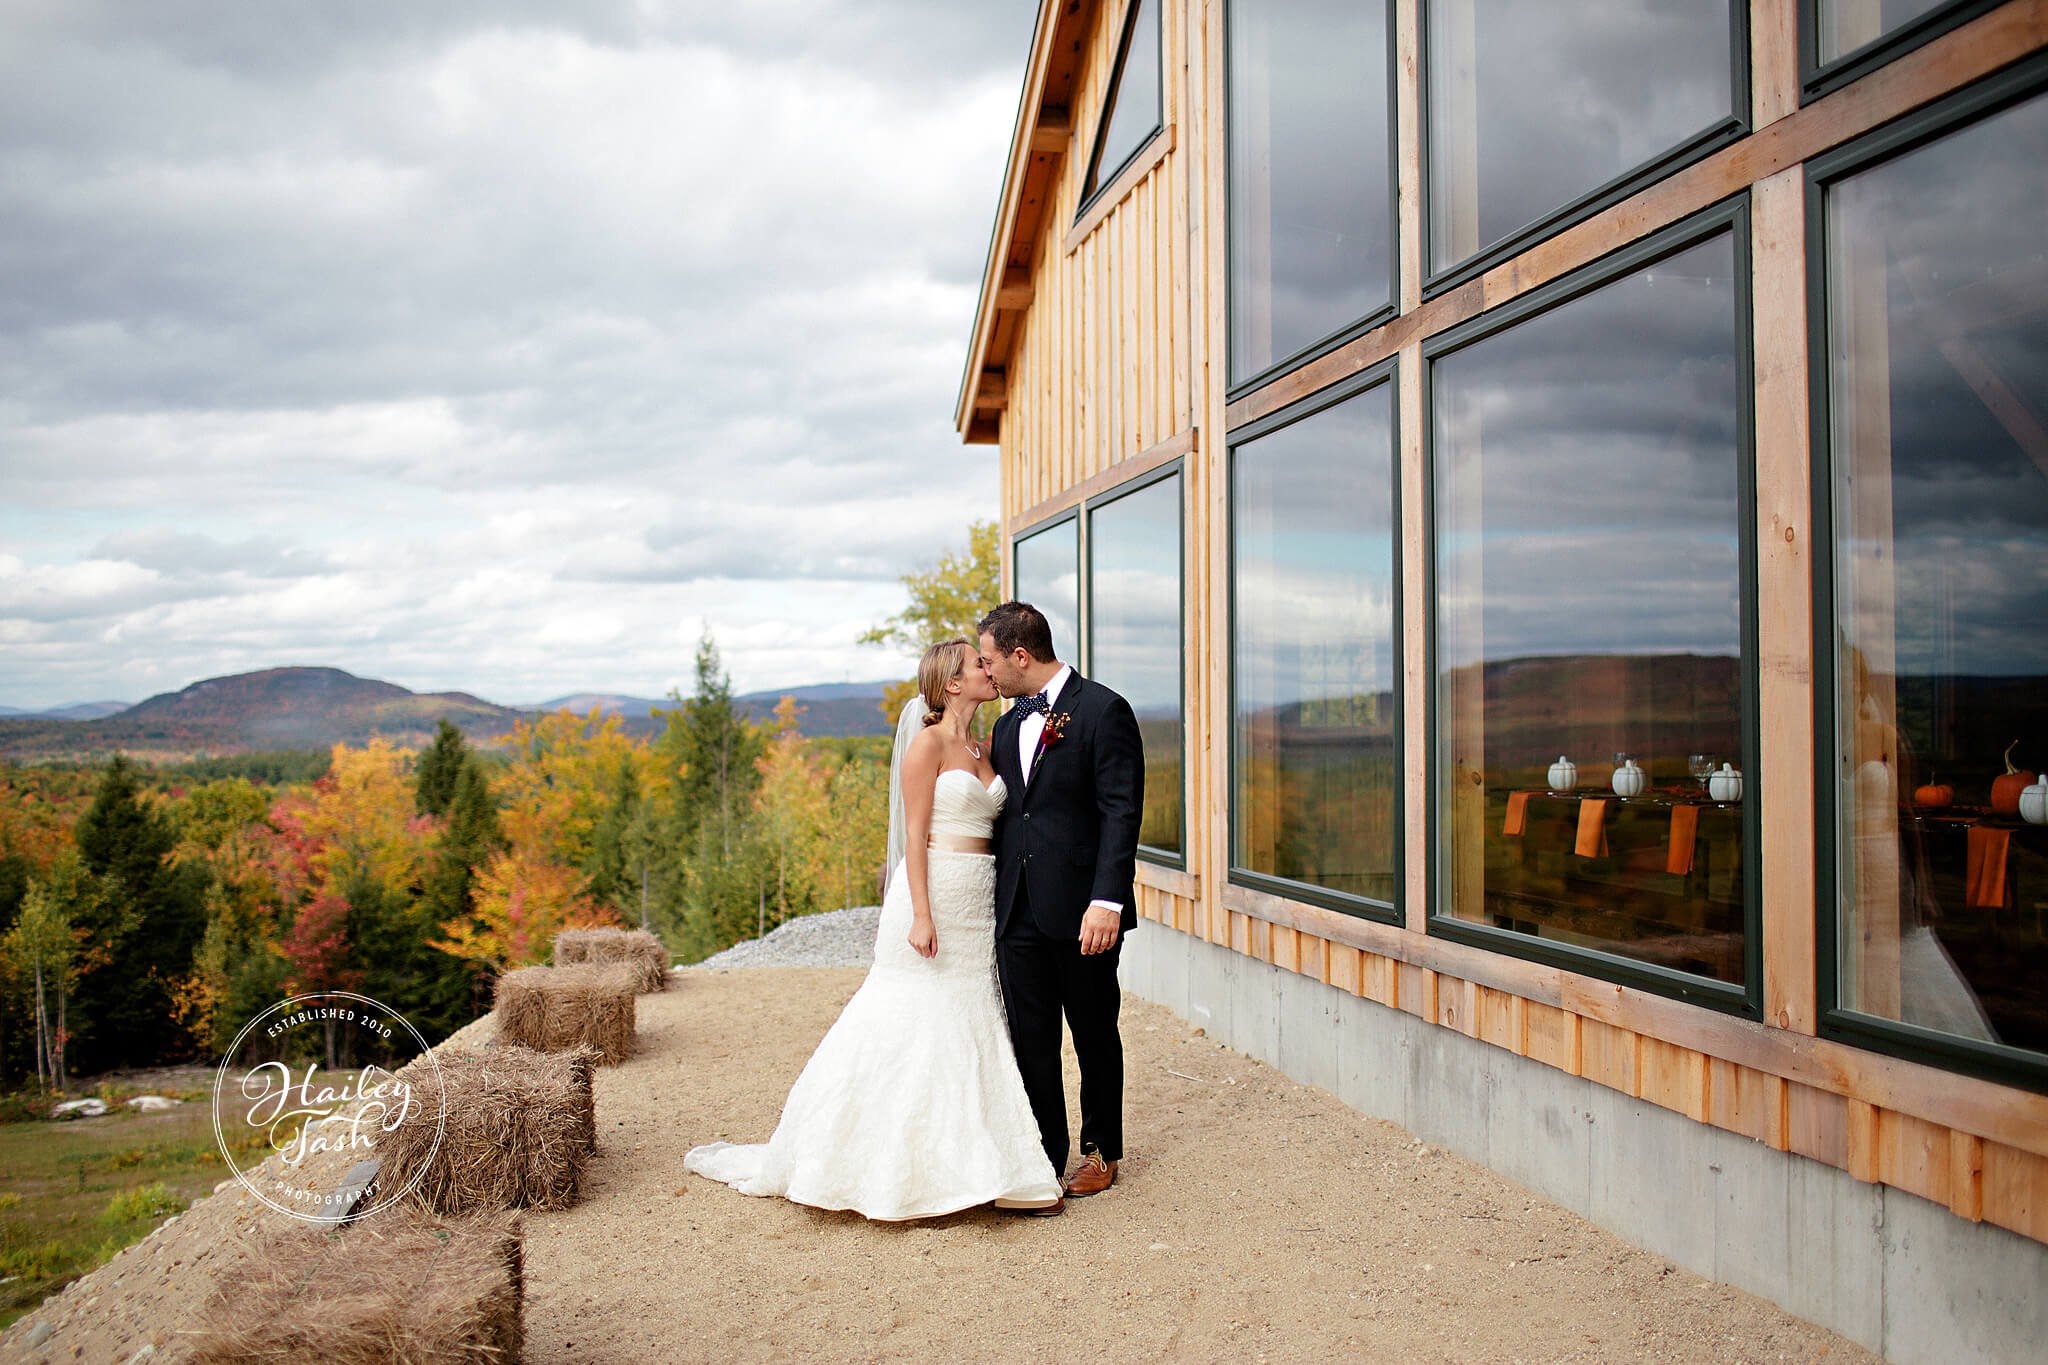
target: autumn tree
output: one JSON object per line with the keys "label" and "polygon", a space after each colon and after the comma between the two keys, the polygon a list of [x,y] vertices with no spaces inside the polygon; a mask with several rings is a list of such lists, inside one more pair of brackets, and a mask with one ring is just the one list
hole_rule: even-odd
{"label": "autumn tree", "polygon": [[470,914],[442,926],[443,934],[432,946],[496,972],[543,963],[550,956],[555,935],[564,929],[598,927],[618,922],[614,913],[590,899],[580,870],[537,855],[533,850],[515,848],[494,855],[477,875],[474,907]]}
{"label": "autumn tree", "polygon": [[26,991],[31,1001],[37,1078],[45,1089],[62,1088],[67,1075],[68,1003],[83,953],[77,922],[100,893],[91,876],[74,854],[65,856],[46,876],[30,879],[18,916],[0,941],[0,954],[15,982]]}
{"label": "autumn tree", "polygon": [[[946,551],[932,568],[910,572],[901,578],[910,600],[901,612],[862,634],[860,643],[884,646],[901,653],[915,655],[932,645],[954,637],[976,638],[976,623],[1001,600],[999,529],[994,521],[975,521],[969,525],[965,552]],[[914,680],[890,687],[882,703],[885,713],[893,718],[915,689]]]}
{"label": "autumn tree", "polygon": [[[299,908],[281,946],[287,967],[286,987],[293,995],[334,990],[354,990],[360,983],[362,971],[355,961],[350,940],[350,903],[341,896],[330,892],[319,895]],[[337,1065],[334,1028],[332,1019],[324,1021],[324,1061],[330,1070]]]}

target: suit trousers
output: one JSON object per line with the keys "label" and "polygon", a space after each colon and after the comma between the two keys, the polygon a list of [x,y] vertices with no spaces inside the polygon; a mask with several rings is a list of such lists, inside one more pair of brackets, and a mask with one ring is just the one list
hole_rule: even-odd
{"label": "suit trousers", "polygon": [[1101,954],[1082,955],[1077,939],[1057,940],[1045,934],[1031,914],[1027,891],[1020,885],[1010,916],[996,944],[1000,982],[1012,1041],[1022,1079],[1048,1158],[1056,1173],[1065,1173],[1070,1141],[1061,1059],[1061,1016],[1072,1034],[1080,1075],[1080,1153],[1099,1152],[1108,1162],[1121,1160],[1124,1068],[1119,1027],[1120,989],[1116,973],[1122,944]]}

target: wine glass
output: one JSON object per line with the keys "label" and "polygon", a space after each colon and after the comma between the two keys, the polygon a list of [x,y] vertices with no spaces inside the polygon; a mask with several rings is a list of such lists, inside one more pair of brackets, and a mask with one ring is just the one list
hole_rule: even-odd
{"label": "wine glass", "polygon": [[1710,777],[1714,769],[1712,756],[1702,753],[1689,754],[1687,762],[1688,772],[1698,783],[1703,793],[1707,789]]}

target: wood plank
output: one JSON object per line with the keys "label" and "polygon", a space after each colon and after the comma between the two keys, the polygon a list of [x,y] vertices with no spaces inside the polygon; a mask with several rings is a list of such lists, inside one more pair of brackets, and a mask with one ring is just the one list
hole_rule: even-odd
{"label": "wood plank", "polygon": [[1751,129],[1761,128],[1798,111],[1801,86],[1799,63],[1798,12],[1802,0],[1752,0],[1749,7],[1751,108],[1749,114]]}
{"label": "wood plank", "polygon": [[1428,781],[1430,679],[1426,671],[1425,627],[1429,619],[1423,414],[1425,370],[1418,341],[1403,346],[1397,364],[1396,401],[1402,630],[1400,653],[1404,705],[1397,723],[1403,726],[1401,836],[1404,842],[1402,910],[1406,929],[1412,934],[1427,933],[1429,867],[1432,851],[1428,827],[1429,796]]}
{"label": "wood plank", "polygon": [[1421,306],[1425,267],[1423,237],[1422,164],[1421,28],[1420,0],[1395,0],[1394,13],[1395,39],[1394,94],[1397,194],[1396,244],[1399,273],[1396,296],[1400,312],[1409,313]]}
{"label": "wood plank", "polygon": [[1399,966],[1398,960],[1380,955],[1362,952],[1361,995],[1389,1008],[1399,1008],[1401,1000]]}
{"label": "wood plank", "polygon": [[2042,1242],[2048,1242],[2048,1158],[1995,1143],[1985,1143],[1982,1149],[1983,1171],[1983,1206],[1985,1219]]}
{"label": "wood plank", "polygon": [[1709,1061],[1707,1119],[1716,1126],[1775,1146],[1783,1111],[1778,1099],[1782,1083],[1779,1078],[1716,1058]]}
{"label": "wood plank", "polygon": [[1524,1055],[1571,1074],[1579,1074],[1577,1017],[1557,1008],[1524,1000],[1525,1022]]}
{"label": "wood plank", "polygon": [[1707,1057],[1697,1051],[1652,1037],[1638,1035],[1640,1051],[1640,1097],[1700,1121],[1706,1122],[1709,1110]]}
{"label": "wood plank", "polygon": [[1522,1027],[1524,1002],[1514,995],[1473,984],[1471,988],[1473,1034],[1480,1040],[1520,1055],[1523,1051]]}
{"label": "wood plank", "polygon": [[1175,125],[1169,123],[1157,132],[1132,161],[1089,206],[1063,236],[1060,247],[1063,252],[1071,253],[1094,232],[1109,215],[1117,209],[1133,188],[1151,174],[1173,149],[1177,133]]}
{"label": "wood plank", "polygon": [[1298,960],[1296,969],[1300,974],[1313,980],[1327,984],[1329,969],[1329,942],[1321,937],[1304,933],[1297,937]]}
{"label": "wood plank", "polygon": [[1068,153],[1074,132],[1069,110],[1064,106],[1048,106],[1041,108],[1032,129],[1030,145],[1033,152],[1062,156]]}
{"label": "wood plank", "polygon": [[1363,994],[1363,954],[1356,947],[1318,939],[1323,944],[1326,958],[1326,981],[1333,987],[1356,995]]}
{"label": "wood plank", "polygon": [[1629,1031],[1585,1019],[1581,1025],[1581,1075],[1607,1087],[1632,1096],[1639,1093],[1641,1083],[1637,1063],[1638,1053],[1636,1035]]}
{"label": "wood plank", "polygon": [[1270,927],[1269,941],[1267,947],[1266,960],[1275,966],[1291,971],[1297,971],[1299,962],[1299,935],[1292,929],[1277,925]]}
{"label": "wood plank", "polygon": [[[1760,746],[1765,755],[1799,755],[1813,753],[1813,684],[1811,451],[1808,383],[1803,171],[1794,167],[1757,183],[1751,194],[1751,230],[1754,270],[1752,343],[1754,356],[1759,708]],[[1768,907],[1813,906],[1816,893],[1816,821],[1812,765],[1798,761],[1764,762],[1757,788],[1770,818],[1761,822],[1762,904]],[[1815,924],[1811,914],[1766,914],[1762,917],[1765,1018],[1779,1027],[1813,1035],[1818,1025]]]}
{"label": "wood plank", "polygon": [[1950,1203],[1951,1153],[1950,1130],[1940,1125],[1884,1110],[1876,1111],[1878,1180],[1941,1205]]}
{"label": "wood plank", "polygon": [[1958,1216],[1975,1221],[1984,1221],[1984,1143],[1979,1137],[1954,1130],[1946,1130],[1949,1138],[1949,1206]]}
{"label": "wood plank", "polygon": [[1786,1096],[1788,1150],[1841,1169],[1848,1168],[1848,1102],[1843,1096],[1798,1083],[1789,1083]]}
{"label": "wood plank", "polygon": [[1033,300],[1035,292],[1030,270],[1013,266],[1005,271],[1002,282],[995,295],[995,305],[998,309],[1021,310],[1029,308]]}
{"label": "wood plank", "polygon": [[1433,1019],[1436,1014],[1436,973],[1418,965],[1396,959],[1394,965],[1394,1006],[1424,1019]]}
{"label": "wood plank", "polygon": [[1876,1183],[1880,1180],[1878,1108],[1867,1101],[1851,1097],[1846,1100],[1845,1120],[1847,1155],[1845,1167],[1852,1176],[1867,1183]]}

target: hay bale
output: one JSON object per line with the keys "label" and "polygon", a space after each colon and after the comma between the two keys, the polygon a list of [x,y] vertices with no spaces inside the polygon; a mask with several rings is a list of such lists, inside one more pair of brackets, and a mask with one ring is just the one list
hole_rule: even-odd
{"label": "hay bale", "polygon": [[267,1220],[243,1238],[232,1268],[222,1278],[194,1339],[195,1359],[210,1365],[313,1359],[337,1365],[378,1362],[515,1362],[523,1349],[523,1276],[518,1215],[503,1212],[445,1219],[415,1209],[393,1208],[343,1228],[325,1228],[294,1219]]}
{"label": "hay bale", "polygon": [[644,992],[660,991],[666,988],[670,975],[670,956],[656,935],[644,930],[628,931],[614,928],[564,930],[555,937],[553,952],[555,966],[619,963],[634,966],[641,973],[639,989]]}
{"label": "hay bale", "polygon": [[[500,1046],[487,1051],[449,1051],[439,1054],[446,1117],[436,1146],[437,1106],[425,1103],[376,1140],[379,1189],[396,1190],[411,1186],[408,1201],[442,1214],[455,1215],[510,1208],[563,1209],[573,1204],[596,1139],[592,1077],[597,1053],[587,1047],[547,1054],[519,1046]],[[418,1059],[399,1073],[408,1077],[428,1063]]]}
{"label": "hay bale", "polygon": [[634,967],[616,964],[526,968],[507,973],[498,979],[495,1000],[499,1041],[545,1051],[561,1051],[585,1044],[597,1050],[600,1064],[615,1064],[631,1056],[635,1041],[635,1001],[639,978]]}

